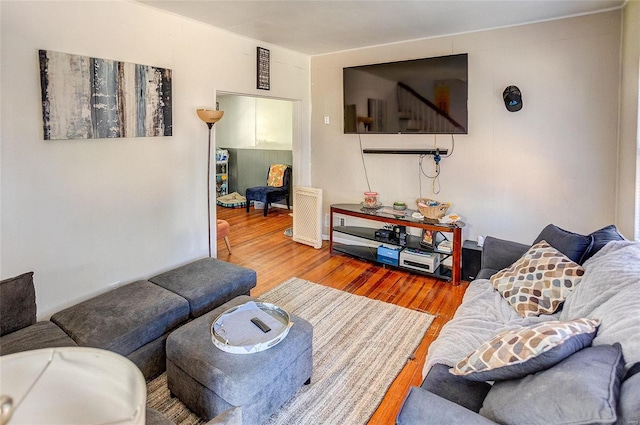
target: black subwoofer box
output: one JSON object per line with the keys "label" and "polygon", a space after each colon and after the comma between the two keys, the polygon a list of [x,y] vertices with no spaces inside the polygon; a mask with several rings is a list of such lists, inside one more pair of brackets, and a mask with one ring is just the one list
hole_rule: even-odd
{"label": "black subwoofer box", "polygon": [[482,247],[478,246],[476,242],[471,240],[465,240],[462,249],[462,273],[461,280],[471,281],[475,279],[481,267]]}

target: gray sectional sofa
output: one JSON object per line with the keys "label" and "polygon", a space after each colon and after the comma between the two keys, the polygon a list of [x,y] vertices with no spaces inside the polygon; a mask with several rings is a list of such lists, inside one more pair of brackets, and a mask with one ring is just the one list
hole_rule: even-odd
{"label": "gray sectional sofa", "polygon": [[[166,340],[169,334],[192,319],[202,315],[241,295],[247,295],[257,283],[256,271],[210,258],[204,258],[145,280],[134,282],[97,296],[54,314],[49,321],[36,321],[37,310],[32,271],[0,282],[0,356],[34,349],[73,346],[84,346],[105,349],[125,356],[138,366],[146,379],[151,379],[166,369]],[[238,407],[227,410],[209,421],[206,425],[238,425],[242,423],[242,410]],[[154,409],[146,409],[146,425],[171,425],[171,421]]]}
{"label": "gray sectional sofa", "polygon": [[[587,235],[579,235],[549,224],[531,246],[490,237],[486,238],[482,255],[482,268],[477,279],[471,282],[453,319],[447,323],[429,349],[423,373],[424,381],[420,387],[412,387],[397,418],[397,424],[457,423],[474,424],[508,423],[512,424],[599,423],[640,424],[640,280],[640,243],[625,240],[612,225]],[[531,314],[524,317],[515,308],[530,295],[520,293],[512,299],[509,292],[500,292],[500,282],[523,283],[517,279],[536,279],[542,277],[531,258],[547,241],[551,251],[556,250],[583,268],[574,277],[558,280],[556,295],[565,290],[552,314]],[[543,334],[556,342],[536,353],[542,339],[529,338],[526,345],[517,339],[537,329],[543,330],[577,322],[592,324],[591,328],[577,332]],[[521,359],[514,354],[513,346],[525,354]],[[553,272],[571,263],[566,261]]]}
{"label": "gray sectional sofa", "polygon": [[33,349],[68,346],[84,346],[106,349],[127,357],[139,367],[147,380],[166,370],[165,342],[169,333],[188,321],[205,313],[240,295],[247,295],[256,284],[256,274],[253,270],[211,258],[204,258],[145,280],[130,283],[77,304],[53,315],[50,321],[36,321],[36,300],[32,271],[0,282],[0,356]]}

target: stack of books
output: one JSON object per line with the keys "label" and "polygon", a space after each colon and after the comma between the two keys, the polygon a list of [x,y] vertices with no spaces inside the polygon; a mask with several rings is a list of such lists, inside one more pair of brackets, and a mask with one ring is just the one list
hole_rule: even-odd
{"label": "stack of books", "polygon": [[448,240],[444,240],[440,242],[439,242],[437,246],[437,250],[443,252],[447,253],[451,253],[452,251],[452,242]]}

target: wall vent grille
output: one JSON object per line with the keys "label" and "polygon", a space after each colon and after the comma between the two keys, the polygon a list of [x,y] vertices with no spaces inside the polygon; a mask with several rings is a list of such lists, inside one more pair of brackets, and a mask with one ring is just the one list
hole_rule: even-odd
{"label": "wall vent grille", "polygon": [[322,244],[322,190],[320,189],[299,186],[295,186],[293,202],[294,207],[293,218],[293,240],[300,243],[310,245],[317,249],[321,248]]}

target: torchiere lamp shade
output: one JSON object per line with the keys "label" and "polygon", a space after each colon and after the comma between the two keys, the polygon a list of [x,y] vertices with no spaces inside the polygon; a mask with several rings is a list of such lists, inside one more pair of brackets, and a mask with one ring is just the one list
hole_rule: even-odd
{"label": "torchiere lamp shade", "polygon": [[209,109],[197,109],[197,114],[199,118],[203,121],[208,124],[213,124],[219,121],[224,115],[224,111],[213,110]]}

